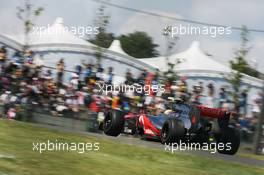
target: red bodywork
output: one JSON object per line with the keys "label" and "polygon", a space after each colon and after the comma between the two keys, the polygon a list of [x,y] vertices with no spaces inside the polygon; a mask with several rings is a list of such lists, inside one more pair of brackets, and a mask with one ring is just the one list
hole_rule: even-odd
{"label": "red bodywork", "polygon": [[143,114],[139,116],[139,123],[143,128],[144,134],[147,136],[153,137],[156,136],[160,136],[160,130],[159,130],[154,126],[146,115],[147,114]]}
{"label": "red bodywork", "polygon": [[[145,137],[146,136],[151,138],[154,137],[160,137],[161,131],[155,127],[147,116],[147,114],[142,114],[136,115],[132,113],[130,113],[125,116],[126,121],[127,120],[132,119],[136,119],[136,126],[141,126],[143,129]],[[210,108],[200,105],[195,106],[200,109],[200,111],[201,117],[205,117],[217,119],[220,118],[224,118],[226,115],[227,114],[225,110],[217,108]],[[197,122],[198,121],[193,121],[194,119],[196,120],[196,117],[192,117],[191,120],[191,121],[193,124]]]}

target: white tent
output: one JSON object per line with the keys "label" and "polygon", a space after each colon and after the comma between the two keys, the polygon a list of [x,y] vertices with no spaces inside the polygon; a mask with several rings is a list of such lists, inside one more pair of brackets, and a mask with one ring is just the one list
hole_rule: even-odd
{"label": "white tent", "polygon": [[[168,70],[168,62],[177,65],[173,68],[178,72],[197,72],[218,73],[229,73],[232,71],[229,67],[222,64],[214,60],[208,56],[200,49],[198,41],[194,41],[191,45],[186,51],[169,56],[168,59],[164,57],[162,57],[150,58],[142,59],[140,60],[155,67],[162,71],[164,71]],[[180,64],[176,64],[179,60]]]}
{"label": "white tent", "polygon": [[[194,41],[189,48],[185,51],[172,55],[167,58],[163,56],[159,57],[141,59],[139,60],[154,67],[158,69],[163,72],[168,70],[168,63],[175,64],[174,71],[179,73],[179,75],[190,77],[202,77],[209,78],[212,80],[215,78],[221,78],[224,80],[233,70],[227,66],[220,63],[214,60],[209,56],[204,53],[200,48],[198,41]],[[259,79],[243,74],[243,82],[258,87],[262,87],[262,81]],[[176,64],[179,61],[181,63]]]}
{"label": "white tent", "polygon": [[128,56],[128,54],[124,52],[121,46],[121,44],[119,40],[114,40],[108,49],[108,50],[122,54]]}
{"label": "white tent", "polygon": [[58,17],[52,25],[42,26],[35,26],[32,31],[28,36],[26,44],[25,41],[25,36],[20,34],[16,36],[9,36],[5,34],[0,34],[0,43],[3,43],[17,50],[22,50],[23,45],[27,44],[31,48],[29,49],[35,52],[42,51],[66,51],[92,53],[95,45],[83,39],[78,37],[77,29],[72,27],[68,27],[64,25],[63,18]]}
{"label": "white tent", "polygon": [[140,61],[145,63],[155,68],[160,70],[161,71],[166,71],[167,69],[167,63],[166,59],[167,61],[166,57],[162,56],[159,57],[149,58],[138,59],[140,60]]}
{"label": "white tent", "polygon": [[78,37],[76,33],[73,32],[77,30],[75,30],[70,27],[64,26],[64,23],[62,18],[57,18],[54,23],[50,26],[43,27],[39,27],[32,31],[29,35],[28,40],[28,44],[31,50],[35,52],[42,51],[60,51],[83,52],[93,52],[93,48],[96,46],[91,43],[83,39]]}
{"label": "white tent", "polygon": [[63,19],[59,17],[55,21],[51,26],[48,26],[43,28],[39,27],[31,33],[29,35],[29,45],[36,45],[55,44],[67,44],[76,45],[90,46],[94,45],[90,43],[74,35],[74,34],[71,29],[72,28],[65,27],[64,24]]}
{"label": "white tent", "polygon": [[226,73],[230,73],[231,71],[231,69],[229,67],[222,64],[214,60],[208,56],[200,49],[198,41],[194,41],[191,46],[190,48],[183,52],[176,54],[172,55],[169,59],[169,62],[174,63],[179,59],[180,63],[175,68],[176,71],[190,70],[195,71],[202,71],[213,72],[211,71]]}

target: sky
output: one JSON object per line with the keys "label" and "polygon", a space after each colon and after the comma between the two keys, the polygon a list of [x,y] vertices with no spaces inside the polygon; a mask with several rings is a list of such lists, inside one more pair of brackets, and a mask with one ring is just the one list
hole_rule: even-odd
{"label": "sky", "polygon": [[[180,18],[200,21],[210,23],[221,24],[229,26],[239,26],[245,25],[249,28],[252,28],[264,30],[263,21],[264,23],[264,1],[262,0],[181,0],[110,0],[111,3],[142,10]],[[159,45],[158,49],[161,55],[165,55],[166,43],[161,31],[168,25],[188,25],[188,24],[129,11],[107,6],[106,12],[110,17],[110,22],[108,27],[108,31],[113,33],[117,36],[137,31],[145,31],[152,37],[155,43]],[[36,25],[43,25],[52,24],[57,17],[62,17],[66,26],[91,26],[96,16],[95,13],[100,4],[92,0],[30,0],[34,5],[44,7],[44,12],[36,21]],[[234,58],[234,54],[240,45],[240,32],[232,29],[232,34],[218,36],[214,38],[210,36],[200,35],[180,35],[175,47],[172,52],[179,52],[183,51],[189,47],[192,41],[196,40],[200,42],[201,49],[205,52],[211,55],[213,59],[227,65],[230,59]],[[0,33],[8,34],[15,37],[22,34],[22,23],[16,18],[16,7],[22,4],[23,0],[0,0]],[[249,43],[251,49],[247,58],[248,62],[264,73],[264,33],[255,33],[251,32],[249,35]]]}

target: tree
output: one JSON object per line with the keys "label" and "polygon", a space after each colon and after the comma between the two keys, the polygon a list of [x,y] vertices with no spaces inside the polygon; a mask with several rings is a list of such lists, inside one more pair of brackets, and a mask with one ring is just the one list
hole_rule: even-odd
{"label": "tree", "polygon": [[99,33],[98,33],[94,39],[90,40],[90,42],[100,47],[106,48],[110,47],[111,44],[115,38],[113,34],[114,33],[101,32]]}
{"label": "tree", "polygon": [[165,79],[165,83],[167,83],[171,85],[175,81],[179,78],[176,72],[175,71],[174,67],[178,64],[182,63],[178,60],[176,63],[170,63],[166,64],[168,65],[168,70],[163,73],[163,75]]}
{"label": "tree", "polygon": [[24,38],[25,36],[24,45],[24,50],[26,50],[28,46],[29,33],[32,29],[35,24],[34,25],[35,17],[39,17],[44,10],[44,8],[42,7],[37,7],[35,8],[33,4],[29,1],[31,0],[24,0],[24,4],[21,6],[17,7],[17,15],[18,19],[19,19],[23,22],[24,28]]}
{"label": "tree", "polygon": [[235,57],[234,60],[231,60],[230,63],[231,68],[235,71],[231,73],[231,74],[227,79],[232,86],[233,91],[231,92],[235,109],[238,113],[239,109],[239,98],[241,87],[242,82],[243,74],[248,74],[248,70],[250,70],[251,69],[249,65],[246,60],[246,57],[250,49],[250,47],[248,47],[248,31],[246,27],[244,25],[241,34],[241,44],[239,50],[235,53]]}
{"label": "tree", "polygon": [[153,43],[153,41],[151,37],[146,34],[148,33],[142,32],[136,31],[136,32],[128,34],[129,35],[122,35],[119,37],[123,50],[128,54],[136,58],[145,58],[157,56],[159,55],[158,50],[157,52],[156,47],[158,47],[158,45]]}
{"label": "tree", "polygon": [[250,66],[246,60],[246,56],[247,56],[251,48],[251,47],[248,46],[248,31],[246,27],[247,26],[242,26],[243,29],[241,33],[241,42],[240,49],[236,52],[236,56],[235,59],[230,61],[231,67],[232,69],[240,72],[254,77],[258,77],[259,76],[259,72]]}
{"label": "tree", "polygon": [[170,26],[168,26],[164,29],[163,34],[163,35],[166,41],[166,58],[168,70],[163,73],[165,74],[163,74],[165,78],[166,83],[172,84],[172,83],[178,79],[178,76],[174,69],[174,68],[176,65],[181,63],[180,60],[176,60],[178,61],[174,63],[169,62],[169,55],[171,54],[171,50],[175,47],[176,43],[176,41],[180,38],[176,37],[171,37],[171,35],[170,35],[172,27]]}
{"label": "tree", "polygon": [[243,75],[238,71],[234,71],[236,72],[232,72],[230,76],[228,77],[230,78],[227,78],[228,81],[232,86],[233,91],[231,93],[234,105],[234,109],[237,113],[239,110],[239,99],[240,91]]}
{"label": "tree", "polygon": [[104,4],[101,4],[96,13],[96,17],[94,21],[95,26],[99,27],[98,28],[98,34],[93,38],[89,40],[89,41],[97,46],[94,48],[95,52],[94,54],[96,58],[98,63],[100,63],[102,58],[103,50],[102,48],[108,48],[114,39],[114,37],[113,33],[107,33],[107,28],[109,24],[110,17],[111,16],[106,14],[106,8]]}

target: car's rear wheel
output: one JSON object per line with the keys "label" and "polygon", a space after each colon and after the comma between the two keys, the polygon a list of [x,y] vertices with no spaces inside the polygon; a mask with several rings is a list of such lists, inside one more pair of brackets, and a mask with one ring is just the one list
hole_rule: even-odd
{"label": "car's rear wheel", "polygon": [[240,138],[239,131],[234,128],[226,128],[225,131],[221,134],[217,140],[217,144],[223,144],[225,145],[224,149],[219,149],[219,147],[218,146],[218,151],[220,154],[224,154],[233,155],[238,151],[240,144]]}
{"label": "car's rear wheel", "polygon": [[104,122],[104,126],[103,128],[106,135],[114,136],[118,136],[122,131],[124,127],[124,121],[125,121],[124,117],[124,113],[122,111],[116,110],[111,110],[113,111],[109,111],[105,116]]}
{"label": "car's rear wheel", "polygon": [[182,121],[175,119],[171,118],[164,122],[161,132],[161,140],[162,144],[169,144],[173,143],[178,142],[182,139],[183,139],[185,134],[185,130],[184,125]]}

